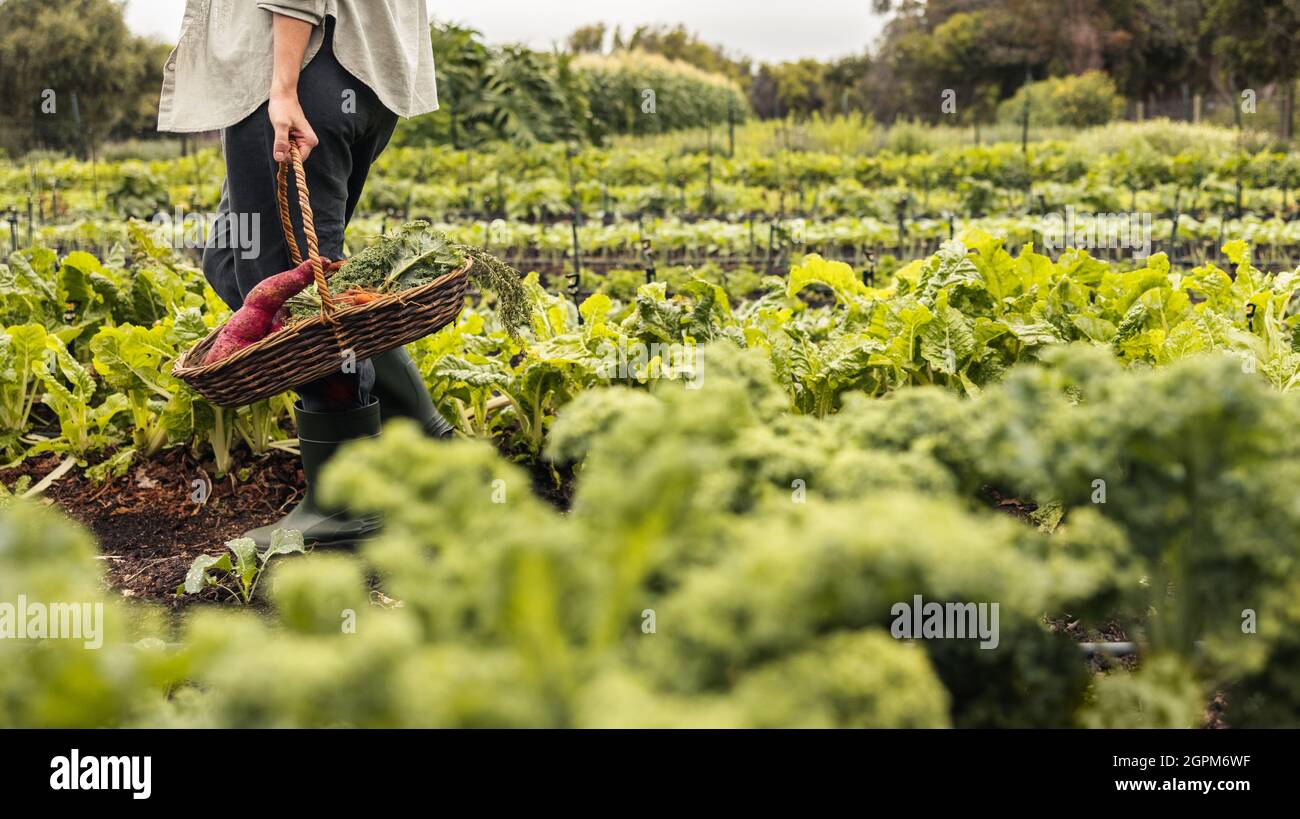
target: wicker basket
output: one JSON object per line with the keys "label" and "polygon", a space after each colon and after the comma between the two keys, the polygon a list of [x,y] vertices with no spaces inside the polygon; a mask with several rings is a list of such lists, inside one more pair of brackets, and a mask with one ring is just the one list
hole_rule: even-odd
{"label": "wicker basket", "polygon": [[371,302],[354,306],[338,306],[330,293],[319,254],[311,207],[298,145],[290,140],[290,161],[280,165],[277,181],[277,194],[282,226],[293,263],[298,266],[302,260],[290,219],[287,198],[287,173],[291,165],[294,172],[303,225],[321,304],[321,314],[283,329],[213,364],[202,364],[221,329],[214,331],[178,359],[172,372],[208,400],[221,407],[245,406],[340,371],[345,363],[365,360],[436,332],[455,320],[464,304],[472,260],[463,267],[416,288],[382,296]]}

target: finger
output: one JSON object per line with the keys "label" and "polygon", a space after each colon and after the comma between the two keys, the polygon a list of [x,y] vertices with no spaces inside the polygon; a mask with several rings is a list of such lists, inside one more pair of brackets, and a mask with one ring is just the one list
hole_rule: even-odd
{"label": "finger", "polygon": [[275,133],[273,148],[273,157],[276,162],[284,162],[288,160],[289,154],[289,130],[286,124],[282,123],[274,123]]}
{"label": "finger", "polygon": [[303,120],[297,132],[299,145],[303,161],[305,161],[312,151],[319,143],[319,141],[310,124]]}

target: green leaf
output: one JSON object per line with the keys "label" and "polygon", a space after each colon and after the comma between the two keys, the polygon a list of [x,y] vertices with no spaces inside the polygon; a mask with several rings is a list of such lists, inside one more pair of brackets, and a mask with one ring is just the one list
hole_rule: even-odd
{"label": "green leaf", "polygon": [[612,311],[613,304],[609,297],[600,292],[592,295],[585,299],[580,307],[579,312],[588,328],[599,327],[605,323],[608,315]]}
{"label": "green leaf", "polygon": [[636,299],[636,310],[629,319],[630,326],[625,323],[624,328],[629,334],[647,342],[678,343],[682,342],[682,330],[684,315],[682,308],[667,299],[665,282],[657,282],[640,287]]}
{"label": "green leaf", "polygon": [[105,480],[110,477],[120,477],[127,472],[137,453],[133,447],[121,447],[108,458],[85,471],[86,476],[92,480],[97,482]]}
{"label": "green leaf", "polygon": [[259,556],[264,564],[275,556],[307,552],[303,534],[300,530],[285,530],[281,529],[275,531],[272,535],[269,548]]}
{"label": "green leaf", "polygon": [[959,311],[949,306],[947,292],[942,292],[934,307],[932,320],[921,327],[919,333],[921,340],[920,353],[934,370],[949,375],[955,375],[976,352],[977,342],[970,321]]}
{"label": "green leaf", "polygon": [[180,344],[188,346],[196,343],[208,335],[211,329],[204,320],[203,313],[199,308],[193,307],[178,311],[175,315],[172,330]]}
{"label": "green leaf", "polygon": [[1117,332],[1116,326],[1111,322],[1105,319],[1090,315],[1078,315],[1071,318],[1074,326],[1090,340],[1097,343],[1110,344]]}
{"label": "green leaf", "polygon": [[187,594],[198,594],[210,582],[208,571],[218,571],[231,572],[233,568],[228,554],[223,554],[219,556],[203,555],[196,558],[187,573],[181,589]]}
{"label": "green leaf", "polygon": [[58,273],[57,295],[60,303],[74,302],[86,307],[100,300],[99,295],[91,285],[91,275],[95,274],[103,278],[104,271],[98,260],[92,255],[83,251],[76,251],[64,257]]}
{"label": "green leaf", "polygon": [[1234,265],[1247,265],[1251,263],[1251,255],[1249,243],[1240,239],[1227,242],[1222,248],[1222,251]]}
{"label": "green leaf", "polygon": [[1040,531],[1049,534],[1056,531],[1064,517],[1065,510],[1063,504],[1059,501],[1052,501],[1044,504],[1030,514],[1030,518],[1037,526]]}
{"label": "green leaf", "polygon": [[52,270],[48,273],[39,272],[22,253],[12,253],[8,259],[16,282],[28,292],[32,292],[53,304],[57,304],[57,300],[55,278]]}
{"label": "green leaf", "polygon": [[170,341],[166,328],[160,325],[148,328],[131,325],[101,328],[90,341],[93,367],[111,386],[124,391],[142,390],[151,393],[153,397],[169,398],[170,387],[176,383],[170,372],[179,351]]}
{"label": "green leaf", "polygon": [[242,590],[246,593],[250,588],[259,570],[256,545],[251,538],[240,538],[225,543],[235,556],[234,568],[233,570],[239,581]]}
{"label": "green leaf", "polygon": [[1120,344],[1134,337],[1142,330],[1145,325],[1149,310],[1146,305],[1139,301],[1134,303],[1128,311],[1119,325],[1113,343]]}
{"label": "green leaf", "polygon": [[725,335],[724,327],[729,323],[732,314],[726,291],[721,287],[696,277],[681,289],[696,299],[695,304],[686,316],[684,322],[684,335],[694,341],[702,343]]}
{"label": "green leaf", "polygon": [[1064,340],[1058,331],[1051,325],[1044,322],[1034,322],[1028,321],[1018,316],[1008,316],[1005,321],[1010,332],[1026,347],[1030,347],[1060,343]]}
{"label": "green leaf", "polygon": [[493,368],[491,364],[477,364],[456,356],[446,356],[440,360],[433,370],[432,375],[436,378],[440,378],[463,383],[471,387],[480,387],[503,386],[511,382],[509,375]]}
{"label": "green leaf", "polygon": [[851,307],[861,305],[863,300],[873,299],[880,292],[864,285],[850,265],[837,261],[829,261],[817,254],[810,254],[791,270],[786,289],[787,297],[794,297],[808,287],[815,285],[822,285],[830,289],[834,294],[838,303]]}

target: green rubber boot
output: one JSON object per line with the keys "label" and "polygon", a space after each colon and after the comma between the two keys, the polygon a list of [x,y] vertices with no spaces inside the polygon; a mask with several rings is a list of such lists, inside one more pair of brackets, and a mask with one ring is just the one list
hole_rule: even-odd
{"label": "green rubber boot", "polygon": [[299,403],[295,405],[300,450],[307,486],[305,498],[282,521],[248,532],[245,536],[254,540],[259,550],[268,549],[273,533],[278,530],[300,530],[309,546],[328,548],[347,548],[375,534],[380,526],[376,517],[354,518],[341,511],[325,509],[317,499],[318,481],[322,468],[342,444],[352,440],[378,437],[380,430],[380,404],[373,400],[369,406],[342,412],[321,413],[305,411]]}
{"label": "green rubber boot", "polygon": [[416,420],[430,437],[451,438],[456,431],[436,409],[418,368],[404,349],[399,348],[370,359],[375,371],[375,381],[371,394],[379,400],[383,422],[396,417],[410,418]]}

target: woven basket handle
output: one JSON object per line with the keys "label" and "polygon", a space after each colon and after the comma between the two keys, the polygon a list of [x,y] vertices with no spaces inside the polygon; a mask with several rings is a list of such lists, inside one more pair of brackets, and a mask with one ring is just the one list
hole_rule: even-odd
{"label": "woven basket handle", "polygon": [[296,266],[301,264],[303,260],[296,239],[290,216],[287,196],[289,171],[292,166],[304,231],[306,238],[315,281],[320,299],[322,317],[328,317],[335,309],[333,298],[329,289],[318,247],[318,242],[300,150],[296,140],[289,137],[289,160],[279,164],[277,176],[277,198],[281,224],[292,263]]}

